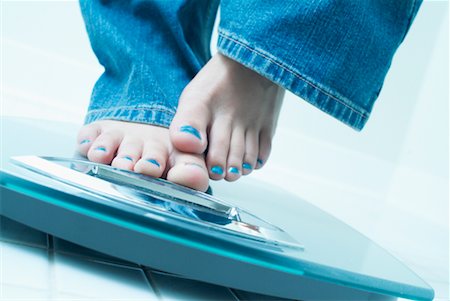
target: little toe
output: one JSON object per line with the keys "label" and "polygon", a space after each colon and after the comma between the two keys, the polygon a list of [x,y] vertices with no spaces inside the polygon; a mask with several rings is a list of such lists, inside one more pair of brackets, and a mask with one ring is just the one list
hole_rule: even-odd
{"label": "little toe", "polygon": [[245,150],[244,159],[242,165],[242,173],[243,175],[247,175],[251,173],[255,167],[256,166],[257,158],[259,150],[258,143],[258,136],[254,131],[250,131],[246,133],[245,142]]}
{"label": "little toe", "polygon": [[170,138],[174,147],[180,151],[190,153],[201,154],[205,151],[208,144],[206,130],[210,120],[210,114],[208,109],[199,105],[195,106],[182,105],[190,100],[185,98],[195,97],[193,96],[187,96],[191,94],[183,92],[182,96],[180,98],[180,104],[170,127]]}
{"label": "little toe", "polygon": [[167,174],[167,180],[171,181],[178,184],[194,189],[205,192],[207,190],[209,182],[208,174],[203,156],[201,155],[182,153],[174,150],[171,156],[173,163]]}
{"label": "little toe", "polygon": [[121,143],[117,151],[117,154],[113,160],[111,166],[122,169],[129,170],[133,170],[135,164],[141,156],[142,152],[142,143],[140,139],[136,139],[130,138],[125,137]]}
{"label": "little toe", "polygon": [[223,120],[219,120],[214,123],[210,130],[208,151],[206,159],[207,165],[209,172],[210,179],[215,180],[220,180],[224,178],[226,173],[226,165],[229,148],[230,144],[231,136],[231,131],[229,123]]}
{"label": "little toe", "polygon": [[270,136],[265,132],[261,132],[259,142],[260,140],[259,147],[259,151],[256,165],[256,169],[259,169],[263,167],[263,166],[267,161],[269,157],[271,150],[271,142],[272,140]]}
{"label": "little toe", "polygon": [[113,159],[120,144],[122,139],[122,134],[119,132],[106,132],[99,135],[97,139],[93,142],[87,154],[88,159],[91,161],[104,164],[110,164]]}
{"label": "little toe", "polygon": [[238,129],[233,131],[231,139],[230,147],[227,162],[227,170],[225,178],[228,181],[235,181],[241,177],[242,171],[242,161],[244,156],[245,148],[245,139],[244,130]]}
{"label": "little toe", "polygon": [[78,133],[77,139],[78,147],[78,151],[81,155],[86,156],[92,144],[99,135],[101,130],[100,126],[96,123],[94,123],[83,126]]}
{"label": "little toe", "polygon": [[162,176],[164,171],[165,171],[167,159],[168,158],[167,149],[160,144],[156,144],[151,142],[147,142],[144,147],[141,159],[140,158],[134,167],[134,171],[140,173],[150,176],[158,178]]}

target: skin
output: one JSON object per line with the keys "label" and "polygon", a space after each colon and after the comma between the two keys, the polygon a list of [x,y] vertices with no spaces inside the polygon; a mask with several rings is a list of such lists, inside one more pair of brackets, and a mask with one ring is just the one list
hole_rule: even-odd
{"label": "skin", "polygon": [[114,167],[133,171],[155,177],[161,177],[178,184],[202,191],[207,191],[209,179],[203,155],[182,153],[174,149],[169,139],[168,129],[151,125],[111,120],[101,120],[85,126],[78,133],[78,151],[91,161],[104,164],[109,164]]}
{"label": "skin", "polygon": [[161,177],[178,184],[202,191],[206,191],[209,179],[234,181],[256,169],[261,168],[268,158],[284,94],[283,89],[251,70],[220,54],[216,54],[186,87],[181,95],[177,112],[169,129],[146,124],[109,120],[103,120],[92,123],[81,128],[78,135],[78,151],[92,161],[156,177]]}
{"label": "skin", "polygon": [[[261,168],[268,158],[271,150],[271,143],[275,130],[284,94],[284,90],[262,76],[238,63],[220,54],[216,54],[203,68],[184,90],[180,98],[178,109],[170,128],[170,137],[174,147],[185,153],[202,154],[207,148],[206,162],[210,178],[214,180],[219,180],[224,178],[229,181],[236,181],[242,175],[247,175],[254,169]],[[186,126],[190,126],[198,130],[201,139],[188,132],[179,130]],[[218,166],[225,171],[221,174],[213,172]]]}

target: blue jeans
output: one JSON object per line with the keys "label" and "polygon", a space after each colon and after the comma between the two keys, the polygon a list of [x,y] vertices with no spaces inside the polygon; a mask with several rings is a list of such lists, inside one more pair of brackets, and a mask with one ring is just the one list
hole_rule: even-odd
{"label": "blue jeans", "polygon": [[[396,50],[404,38],[423,0],[282,0],[222,0],[219,30],[218,52],[242,64],[297,95],[323,111],[357,130],[362,129],[368,119]],[[81,0],[80,4],[92,47],[105,71],[95,85],[85,122],[89,123],[101,119],[110,119],[137,122],[168,127],[176,111],[179,97],[183,89],[210,58],[210,40],[219,0]]]}

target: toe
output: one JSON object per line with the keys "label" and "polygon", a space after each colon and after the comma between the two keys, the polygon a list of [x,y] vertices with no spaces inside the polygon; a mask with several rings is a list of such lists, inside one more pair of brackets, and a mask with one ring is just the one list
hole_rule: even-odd
{"label": "toe", "polygon": [[201,191],[206,191],[208,187],[209,181],[204,159],[202,155],[191,154],[183,153],[174,150],[171,156],[172,167],[169,170],[167,174],[167,180],[171,181],[178,184],[194,189]]}
{"label": "toe", "polygon": [[91,161],[104,164],[110,164],[113,159],[120,144],[122,139],[122,134],[119,132],[105,132],[100,134],[97,138],[92,144],[87,154],[88,159]]}
{"label": "toe", "polygon": [[140,159],[142,152],[142,142],[140,139],[125,137],[121,143],[118,149],[117,154],[113,160],[111,166],[122,169],[129,170],[133,170],[135,163]]}
{"label": "toe", "polygon": [[97,123],[93,123],[84,126],[81,128],[78,134],[77,141],[78,147],[78,151],[81,155],[86,156],[92,144],[99,135],[101,130],[99,125]]}
{"label": "toe", "polygon": [[208,151],[206,159],[208,169],[209,173],[210,179],[214,180],[218,180],[223,179],[226,173],[226,163],[230,144],[231,136],[231,127],[229,121],[221,120],[217,120],[212,126],[209,132],[209,140]]}
{"label": "toe", "polygon": [[242,171],[242,161],[244,156],[245,146],[245,135],[243,129],[235,129],[232,134],[229,152],[227,162],[227,170],[225,178],[228,181],[235,181],[241,177]]}
{"label": "toe", "polygon": [[182,96],[180,98],[180,104],[170,127],[170,138],[174,147],[180,151],[189,153],[202,154],[206,149],[208,142],[206,132],[210,119],[210,114],[208,109],[204,106],[200,104],[194,105],[182,105],[189,102],[188,98],[195,97],[188,93],[183,92]]}
{"label": "toe", "polygon": [[244,159],[242,165],[242,173],[243,175],[247,175],[252,172],[256,165],[257,158],[259,150],[258,143],[259,138],[255,131],[251,130],[253,131],[247,131],[245,139],[245,150]]}
{"label": "toe", "polygon": [[271,137],[268,133],[263,131],[260,135],[259,144],[259,152],[257,160],[256,169],[260,169],[267,161],[269,157],[271,149],[271,141],[272,141]]}
{"label": "toe", "polygon": [[165,169],[168,156],[167,147],[164,145],[153,142],[145,142],[144,148],[141,159],[137,162],[134,168],[134,171],[140,173],[154,177],[161,177]]}

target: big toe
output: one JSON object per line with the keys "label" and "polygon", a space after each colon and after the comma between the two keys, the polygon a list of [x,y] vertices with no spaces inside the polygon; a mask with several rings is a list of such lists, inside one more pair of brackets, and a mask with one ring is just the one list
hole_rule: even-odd
{"label": "big toe", "polygon": [[208,173],[205,165],[205,161],[202,155],[182,153],[175,150],[174,151],[171,156],[172,166],[168,171],[167,176],[167,180],[190,188],[205,192],[208,188],[209,180]]}
{"label": "big toe", "polygon": [[185,103],[189,101],[190,96],[186,96],[185,93],[180,98],[180,104],[175,115],[170,127],[170,138],[172,143],[175,148],[182,152],[201,154],[206,150],[208,144],[206,131],[210,120],[210,114],[208,108],[198,104],[185,105]]}

